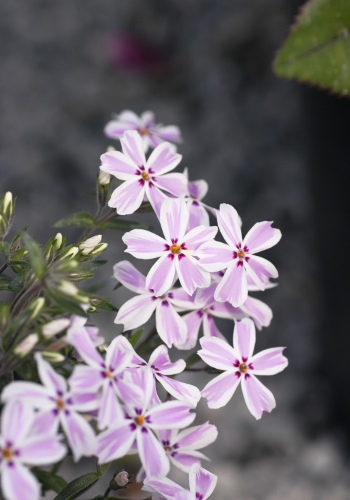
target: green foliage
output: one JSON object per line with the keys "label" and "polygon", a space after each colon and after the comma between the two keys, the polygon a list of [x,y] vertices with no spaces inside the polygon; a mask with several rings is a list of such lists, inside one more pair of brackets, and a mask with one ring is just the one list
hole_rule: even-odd
{"label": "green foliage", "polygon": [[277,56],[274,63],[274,69],[277,75],[316,85],[324,89],[329,89],[333,92],[343,95],[350,95],[350,0],[310,0],[303,8],[295,24]]}
{"label": "green foliage", "polygon": [[81,494],[91,487],[95,483],[96,483],[101,476],[98,472],[91,472],[79,477],[75,479],[65,486],[55,498],[54,500],[72,500],[76,498]]}
{"label": "green foliage", "polygon": [[138,329],[129,339],[129,341],[133,348],[135,346],[140,338],[143,332],[143,329]]}
{"label": "green foliage", "polygon": [[38,280],[42,281],[47,271],[47,264],[40,247],[35,241],[34,239],[30,237],[28,233],[23,232],[21,236],[24,245],[28,252],[30,262],[33,272]]}
{"label": "green foliage", "polygon": [[80,213],[75,213],[68,216],[57,221],[53,226],[54,228],[69,227],[88,227],[86,228],[94,227],[95,222],[93,216],[87,213],[83,212],[78,212]]}
{"label": "green foliage", "polygon": [[37,468],[33,468],[32,471],[35,475],[42,485],[43,492],[52,490],[58,493],[67,485],[67,482],[61,477],[51,472],[41,470]]}

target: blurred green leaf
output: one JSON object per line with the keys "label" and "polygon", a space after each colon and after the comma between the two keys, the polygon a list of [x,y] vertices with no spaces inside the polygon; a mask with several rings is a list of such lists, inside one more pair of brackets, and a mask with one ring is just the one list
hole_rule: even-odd
{"label": "blurred green leaf", "polygon": [[68,216],[60,220],[53,225],[54,228],[67,227],[95,227],[95,222],[93,216],[87,213],[83,212],[78,212],[80,213],[75,213]]}
{"label": "blurred green leaf", "polygon": [[274,62],[274,69],[277,75],[316,85],[324,89],[329,89],[344,96],[350,94],[350,0],[309,0],[302,9],[293,28],[279,52]]}
{"label": "blurred green leaf", "polygon": [[54,491],[58,493],[67,486],[67,482],[61,477],[51,472],[45,471],[35,468],[33,468],[32,471],[43,486],[45,490],[50,490]]}
{"label": "blurred green leaf", "polygon": [[134,229],[149,229],[149,226],[135,221],[130,221],[119,218],[114,218],[116,219],[109,220],[109,221],[98,224],[99,229],[100,228],[116,230],[127,231]]}
{"label": "blurred green leaf", "polygon": [[134,347],[140,338],[144,330],[145,329],[140,329],[133,333],[133,334],[129,339],[130,344]]}
{"label": "blurred green leaf", "polygon": [[65,486],[61,491],[55,498],[54,500],[72,500],[74,499],[93,485],[100,477],[99,473],[93,472],[95,473],[88,473],[75,479]]}
{"label": "blurred green leaf", "polygon": [[21,236],[23,243],[27,250],[29,255],[29,259],[34,273],[36,277],[39,281],[42,281],[47,271],[47,264],[40,247],[30,235],[24,231]]}
{"label": "blurred green leaf", "polygon": [[1,275],[0,276],[0,291],[5,291],[9,290],[9,286],[12,281],[12,278],[4,274],[3,274]]}

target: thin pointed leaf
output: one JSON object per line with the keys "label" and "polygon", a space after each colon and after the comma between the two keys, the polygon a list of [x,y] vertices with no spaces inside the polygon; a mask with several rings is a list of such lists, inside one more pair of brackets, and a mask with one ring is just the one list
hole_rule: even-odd
{"label": "thin pointed leaf", "polygon": [[80,213],[75,213],[63,218],[56,222],[53,226],[54,228],[67,227],[87,227],[87,228],[95,226],[95,222],[93,216],[87,213],[83,212],[78,212]]}
{"label": "thin pointed leaf", "polygon": [[72,500],[76,498],[76,497],[84,492],[92,486],[100,477],[99,473],[93,472],[95,473],[88,473],[75,479],[65,486],[60,493],[56,496],[54,500]]}
{"label": "thin pointed leaf", "polygon": [[100,223],[98,225],[99,228],[117,230],[124,231],[128,231],[134,229],[149,229],[149,226],[135,221],[129,221],[118,217],[118,218],[113,219],[106,222]]}
{"label": "thin pointed leaf", "polygon": [[43,255],[42,251],[40,247],[32,237],[27,233],[23,232],[21,236],[23,243],[27,250],[29,255],[29,259],[34,273],[36,277],[41,282],[47,271],[47,263]]}
{"label": "thin pointed leaf", "polygon": [[58,493],[67,486],[67,482],[61,477],[51,472],[45,471],[35,468],[33,468],[32,471],[43,486],[45,490],[50,490],[54,491]]}
{"label": "thin pointed leaf", "polygon": [[130,337],[129,341],[133,348],[136,344],[140,338],[144,330],[145,329],[139,329]]}

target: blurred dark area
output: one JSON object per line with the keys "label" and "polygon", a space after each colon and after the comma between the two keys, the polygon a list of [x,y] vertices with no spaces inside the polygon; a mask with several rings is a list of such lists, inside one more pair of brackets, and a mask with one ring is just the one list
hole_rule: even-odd
{"label": "blurred dark area", "polygon": [[[243,234],[256,222],[270,219],[284,233],[280,244],[265,254],[280,270],[279,287],[257,295],[271,306],[275,314],[271,326],[258,333],[257,349],[284,345],[291,365],[282,374],[263,380],[276,396],[277,408],[257,423],[247,410],[239,393],[224,410],[209,411],[204,401],[199,407],[202,417],[219,426],[219,440],[205,453],[212,458],[208,468],[220,476],[215,500],[279,500],[348,500],[350,496],[349,458],[350,378],[348,317],[349,269],[347,262],[350,143],[348,131],[350,100],[276,78],[272,70],[273,57],[286,36],[300,2],[287,0],[94,0],[66,2],[39,0],[0,1],[0,155],[1,189],[17,195],[16,229],[29,225],[29,232],[41,242],[58,231],[51,227],[57,220],[75,211],[95,210],[94,191],[100,156],[113,141],[103,136],[103,128],[112,115],[128,108],[138,113],[153,109],[158,122],[179,125],[185,141],[178,148],[183,157],[180,170],[188,166],[191,180],[203,178],[210,184],[206,202],[213,207],[225,202],[234,205],[243,219]],[[121,234],[113,234],[109,241],[111,263],[123,257]]]}

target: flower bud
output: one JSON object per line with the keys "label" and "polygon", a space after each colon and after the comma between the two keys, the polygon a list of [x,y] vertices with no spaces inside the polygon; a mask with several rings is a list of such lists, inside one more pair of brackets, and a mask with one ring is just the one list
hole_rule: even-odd
{"label": "flower bud", "polygon": [[38,341],[38,335],[35,333],[28,335],[23,341],[18,344],[14,350],[14,353],[19,356],[22,357],[26,356],[33,348],[37,343]]}
{"label": "flower bud", "polygon": [[61,233],[57,233],[54,240],[56,248],[57,249],[58,249],[62,246],[63,238]]}
{"label": "flower bud", "polygon": [[70,320],[66,318],[61,318],[52,321],[46,324],[42,327],[42,335],[47,339],[48,339],[67,328],[70,324]]}
{"label": "flower bud", "polygon": [[2,209],[1,211],[9,217],[13,214],[13,206],[12,193],[7,191],[3,198],[2,203]]}
{"label": "flower bud", "polygon": [[102,243],[98,245],[97,245],[95,249],[91,252],[91,255],[96,256],[103,252],[107,247],[109,245],[106,243]]}
{"label": "flower bud", "polygon": [[32,311],[32,313],[30,317],[30,320],[33,320],[39,315],[45,304],[45,300],[44,297],[38,297],[32,301],[29,307]]}
{"label": "flower bud", "polygon": [[89,298],[84,294],[84,292],[77,287],[72,283],[66,280],[61,280],[57,288],[58,290],[59,291],[65,295],[72,297],[77,300],[82,302],[83,303],[87,303],[89,302]]}
{"label": "flower bud", "polygon": [[50,363],[60,363],[64,361],[65,359],[65,357],[61,354],[57,352],[45,351],[43,351],[42,354],[45,360]]}
{"label": "flower bud", "polygon": [[79,248],[75,246],[74,246],[69,249],[63,254],[61,255],[61,259],[65,259],[67,258],[71,259],[75,257],[79,251]]}
{"label": "flower bud", "polygon": [[129,475],[126,471],[122,470],[114,477],[114,480],[118,486],[123,487],[125,487],[129,482]]}
{"label": "flower bud", "polygon": [[97,245],[101,242],[102,236],[103,235],[97,235],[87,239],[80,244],[79,247],[82,252],[83,255],[87,255],[95,249]]}
{"label": "flower bud", "polygon": [[98,181],[101,186],[105,186],[109,185],[111,181],[111,177],[109,173],[101,171],[100,172],[98,177]]}

